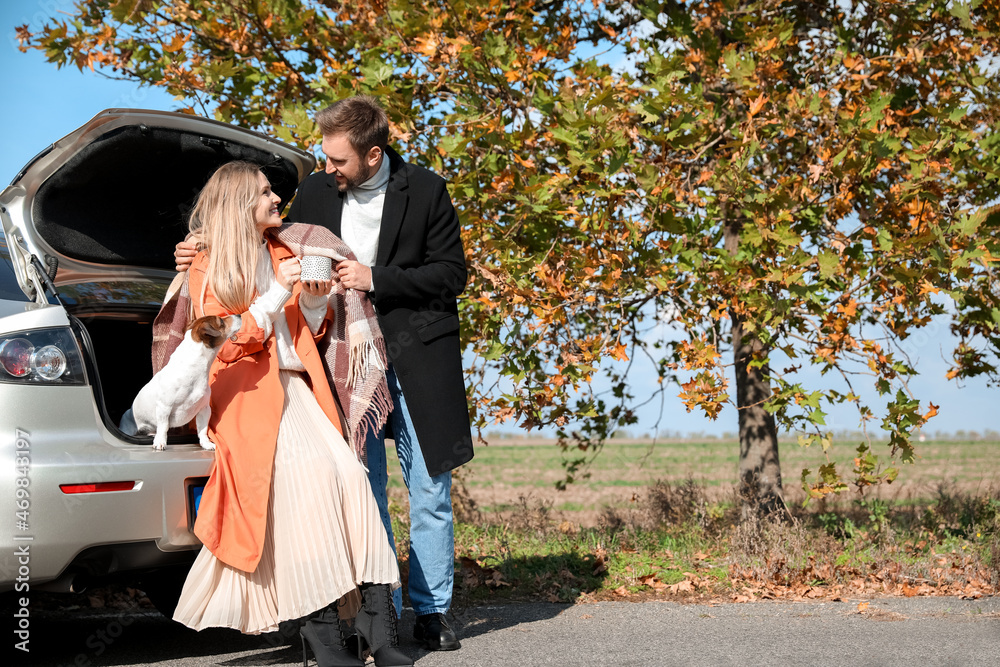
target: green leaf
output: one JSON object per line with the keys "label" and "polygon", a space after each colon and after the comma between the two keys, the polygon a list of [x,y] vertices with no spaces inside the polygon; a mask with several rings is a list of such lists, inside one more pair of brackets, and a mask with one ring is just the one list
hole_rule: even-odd
{"label": "green leaf", "polygon": [[837,274],[840,266],[840,258],[836,253],[827,250],[823,250],[815,257],[818,265],[821,278],[826,279]]}
{"label": "green leaf", "polygon": [[118,0],[111,5],[111,13],[112,17],[116,22],[123,23],[127,23],[130,18],[134,18],[140,13],[136,11],[140,4],[141,0]]}
{"label": "green leaf", "polygon": [[482,354],[483,358],[491,361],[499,359],[506,351],[505,346],[497,341],[493,341],[488,350]]}

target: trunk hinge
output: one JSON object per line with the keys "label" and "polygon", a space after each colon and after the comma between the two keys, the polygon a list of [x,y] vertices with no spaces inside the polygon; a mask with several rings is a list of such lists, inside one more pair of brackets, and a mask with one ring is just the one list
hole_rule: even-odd
{"label": "trunk hinge", "polygon": [[[27,297],[39,305],[48,305],[45,293],[45,287],[52,284],[47,273],[38,258],[25,247],[23,239],[16,229],[11,225],[4,224],[4,231],[11,260],[19,285]],[[4,214],[5,222],[8,217]]]}

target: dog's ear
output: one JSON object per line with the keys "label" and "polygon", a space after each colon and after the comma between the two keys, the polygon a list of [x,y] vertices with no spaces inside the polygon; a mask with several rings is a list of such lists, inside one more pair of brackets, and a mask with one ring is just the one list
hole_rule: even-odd
{"label": "dog's ear", "polygon": [[190,329],[193,340],[203,344],[210,348],[214,348],[219,346],[224,342],[225,334],[225,321],[221,317],[212,315],[196,319],[191,325]]}

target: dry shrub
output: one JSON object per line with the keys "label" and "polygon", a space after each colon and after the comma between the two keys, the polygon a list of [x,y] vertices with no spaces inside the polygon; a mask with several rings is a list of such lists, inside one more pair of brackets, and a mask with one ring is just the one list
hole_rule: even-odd
{"label": "dry shrub", "polygon": [[610,533],[617,533],[633,525],[634,520],[630,512],[626,512],[610,506],[607,506],[602,509],[597,521],[598,527]]}
{"label": "dry shrub", "polygon": [[984,491],[973,494],[963,493],[950,483],[939,483],[936,488],[934,504],[923,511],[920,522],[924,530],[941,538],[957,537],[981,543],[981,561],[989,576],[991,585],[1000,586],[1000,489],[991,486]]}
{"label": "dry shrub", "polygon": [[553,526],[552,514],[553,502],[535,499],[531,494],[526,495],[522,494],[518,498],[516,507],[508,513],[501,513],[501,517],[504,524],[513,531],[521,533],[534,533],[540,536],[548,534]]}
{"label": "dry shrub", "polygon": [[788,560],[797,560],[811,548],[809,543],[816,539],[800,522],[788,519],[787,514],[770,515],[752,511],[744,512],[742,519],[734,524],[730,532],[730,541],[731,551],[734,555],[750,558],[756,558],[778,554]]}
{"label": "dry shrub", "polygon": [[482,520],[482,515],[475,500],[473,499],[464,482],[464,475],[457,471],[452,474],[451,498],[454,520],[458,522],[473,524],[479,524]]}
{"label": "dry shrub", "polygon": [[989,539],[986,554],[989,561],[986,565],[991,579],[990,583],[995,587],[1000,587],[1000,525],[995,525],[994,530]]}
{"label": "dry shrub", "polygon": [[742,572],[744,577],[761,582],[781,584],[808,563],[810,553],[818,550],[816,534],[786,512],[769,512],[760,504],[755,504],[739,496],[739,491],[734,489],[735,503],[738,508],[739,518],[734,520],[729,531],[729,557],[731,568]]}
{"label": "dry shrub", "polygon": [[646,503],[650,517],[657,525],[680,526],[701,523],[706,515],[706,509],[708,504],[704,488],[695,483],[690,477],[682,483],[673,485],[668,481],[657,481],[650,489],[646,499]]}
{"label": "dry shrub", "polygon": [[724,510],[722,505],[710,502],[705,487],[697,483],[690,477],[683,482],[673,485],[667,481],[658,481],[651,487],[645,500],[645,505],[648,521],[655,527],[698,527],[710,534],[719,532],[726,525],[736,519],[733,514]]}
{"label": "dry shrub", "polygon": [[723,522],[725,516],[719,505],[710,504],[704,487],[695,482],[691,477],[683,482],[672,484],[668,481],[660,480],[654,483],[643,497],[631,507],[603,507],[598,520],[599,527],[614,533],[632,530],[647,531],[665,528],[680,528],[685,529],[698,528],[711,532],[717,531]]}
{"label": "dry shrub", "polygon": [[924,527],[931,531],[943,532],[953,536],[968,537],[991,527],[995,527],[1000,517],[1000,490],[990,488],[984,493],[970,494],[961,492],[953,483],[942,482],[937,485],[935,492],[935,503],[925,513],[923,519]]}
{"label": "dry shrub", "polygon": [[985,565],[993,586],[1000,586],[1000,490],[992,489],[984,496],[978,498],[968,514],[976,518],[973,528],[978,539],[984,539],[985,545],[983,552]]}

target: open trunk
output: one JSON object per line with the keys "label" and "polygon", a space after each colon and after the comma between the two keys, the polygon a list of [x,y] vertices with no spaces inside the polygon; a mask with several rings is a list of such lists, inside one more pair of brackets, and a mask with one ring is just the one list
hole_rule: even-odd
{"label": "open trunk", "polygon": [[[74,327],[85,357],[98,408],[107,427],[115,432],[137,392],[151,377],[152,324],[174,272],[173,248],[187,233],[188,217],[200,190],[217,167],[236,159],[258,164],[285,205],[300,181],[314,169],[315,157],[303,151],[238,127],[187,114],[139,110],[109,110],[100,113],[86,125],[52,145],[33,160],[0,195],[0,210],[5,236],[11,246],[11,265],[26,296],[43,305],[46,299],[38,271],[31,267],[34,255],[49,274],[68,313],[74,318]],[[131,438],[121,434],[126,441],[152,443],[152,437]]]}
{"label": "open trunk", "polygon": [[[106,427],[119,438],[137,444],[152,444],[152,435],[137,436],[127,421],[123,424],[122,419],[137,393],[152,377],[151,349],[152,323],[159,309],[159,303],[141,303],[123,304],[71,303],[66,290],[61,288],[60,296],[66,300],[74,331],[83,352],[96,404]],[[189,426],[171,429],[169,440],[172,444],[198,442],[195,429]],[[166,288],[165,283],[159,291],[162,295]]]}

